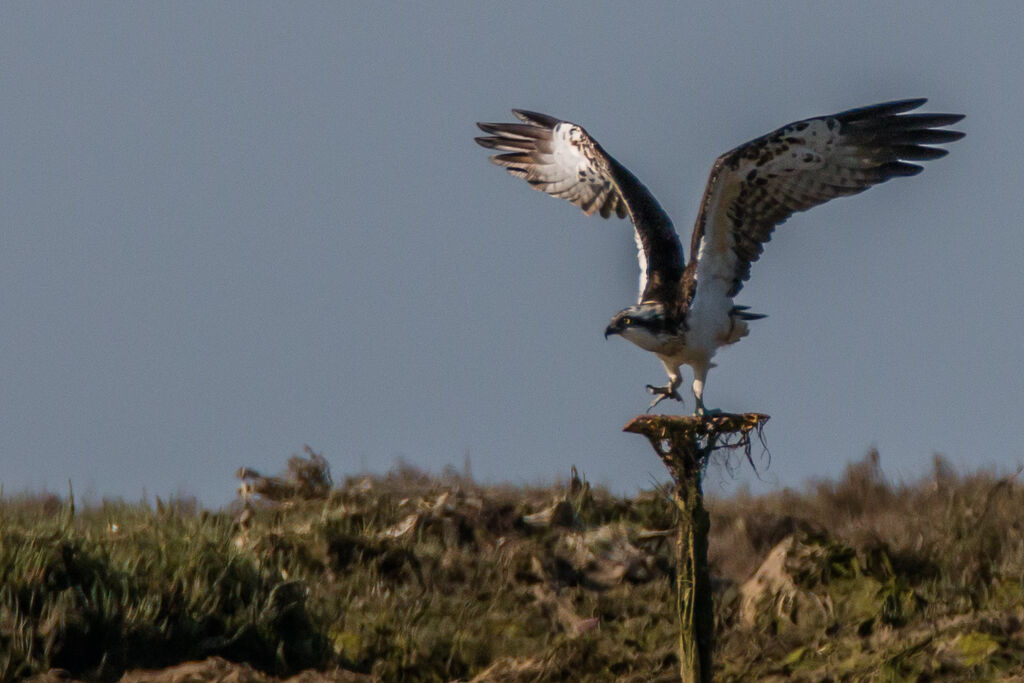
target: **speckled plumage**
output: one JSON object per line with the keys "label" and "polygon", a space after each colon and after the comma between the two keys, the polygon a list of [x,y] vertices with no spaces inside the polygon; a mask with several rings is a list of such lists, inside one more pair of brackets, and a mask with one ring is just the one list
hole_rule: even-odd
{"label": "speckled plumage", "polygon": [[521,123],[478,123],[489,136],[475,138],[481,146],[506,152],[490,159],[540,191],[571,201],[589,215],[630,217],[634,227],[641,273],[638,303],[617,313],[605,334],[619,334],[657,355],[671,378],[667,387],[648,387],[656,396],[650,407],[667,397],[678,398],[679,365],[688,364],[694,369],[694,391],[698,411],[703,410],[702,388],[716,350],[747,335],[747,322],[763,317],[733,303],[775,227],[795,212],[807,210],[833,198],[855,194],[891,178],[918,174],[923,167],[907,162],[937,159],[948,151],[932,146],[962,139],[963,133],[942,129],[964,118],[954,114],[905,114],[925,103],[925,98],[889,102],[795,122],[726,152],[713,164],[690,241],[690,260],[684,263],[682,247],[670,219],[646,187],[578,125],[536,112],[512,110]]}

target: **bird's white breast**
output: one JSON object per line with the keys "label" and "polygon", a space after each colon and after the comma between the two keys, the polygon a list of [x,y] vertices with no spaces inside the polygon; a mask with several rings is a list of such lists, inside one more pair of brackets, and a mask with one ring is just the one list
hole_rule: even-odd
{"label": "bird's white breast", "polygon": [[[703,238],[700,244],[696,277],[697,285],[694,296],[686,316],[687,329],[686,341],[688,347],[711,354],[719,347],[726,343],[732,329],[731,312],[734,305],[733,298],[729,295],[735,263],[735,257],[730,244],[720,245]],[[731,243],[731,236],[725,240]]]}

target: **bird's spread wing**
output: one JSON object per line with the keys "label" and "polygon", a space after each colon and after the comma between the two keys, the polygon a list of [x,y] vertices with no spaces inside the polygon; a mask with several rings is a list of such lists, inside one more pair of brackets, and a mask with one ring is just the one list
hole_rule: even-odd
{"label": "bird's spread wing", "polygon": [[730,297],[735,295],[749,276],[751,263],[759,257],[775,226],[797,211],[804,211],[836,197],[856,194],[893,177],[916,175],[923,167],[906,161],[932,160],[946,155],[947,150],[929,145],[953,142],[963,137],[963,133],[940,129],[964,118],[958,114],[903,114],[922,105],[926,99],[911,99],[859,108],[833,115],[797,121],[720,156],[712,168],[691,242],[691,259],[687,274],[694,273],[696,283],[687,278],[687,298],[710,280],[717,281]]}
{"label": "bird's spread wing", "polygon": [[543,114],[520,110],[512,110],[521,123],[477,123],[489,136],[476,138],[476,142],[484,147],[505,152],[491,157],[492,162],[505,168],[510,174],[524,179],[535,189],[567,200],[579,207],[588,215],[597,213],[606,218],[614,214],[621,218],[629,215],[633,223],[640,267],[640,300],[670,301],[677,298],[683,270],[683,258],[680,242],[669,218],[645,186],[629,171],[612,157],[580,126]]}

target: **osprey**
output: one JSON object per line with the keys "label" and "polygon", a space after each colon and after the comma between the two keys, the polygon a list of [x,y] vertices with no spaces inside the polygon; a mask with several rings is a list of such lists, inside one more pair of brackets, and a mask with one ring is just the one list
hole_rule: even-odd
{"label": "osprey", "polygon": [[713,163],[690,242],[690,259],[686,261],[672,222],[647,188],[579,125],[536,112],[512,110],[521,123],[477,123],[489,136],[475,138],[480,146],[505,152],[489,158],[538,190],[574,203],[588,215],[631,217],[641,271],[638,303],[615,314],[604,335],[619,335],[656,355],[664,366],[669,380],[666,386],[646,385],[654,397],[649,410],[666,398],[682,401],[676,389],[681,385],[680,365],[692,367],[696,414],[704,414],[703,389],[717,349],[736,342],[748,334],[748,322],[765,317],[733,303],[775,228],[795,212],[807,210],[836,197],[852,195],[895,177],[916,175],[924,168],[911,162],[945,157],[947,150],[930,145],[954,142],[965,134],[943,128],[964,118],[955,114],[905,114],[927,102],[922,98],[889,102],[794,122],[725,153]]}

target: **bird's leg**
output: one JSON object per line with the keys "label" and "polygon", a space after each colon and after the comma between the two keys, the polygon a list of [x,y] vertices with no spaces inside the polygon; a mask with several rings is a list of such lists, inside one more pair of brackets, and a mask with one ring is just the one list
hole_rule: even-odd
{"label": "bird's leg", "polygon": [[[695,378],[693,384],[693,391],[695,398],[695,415],[705,415],[705,408],[702,395],[703,394],[704,378],[701,378],[699,371],[695,370]],[[706,376],[706,369],[703,374]]]}
{"label": "bird's leg", "polygon": [[706,409],[703,400],[703,392],[708,371],[714,364],[708,363],[706,364],[699,364],[694,366],[694,379],[692,387],[695,398],[695,415],[702,416],[714,414],[721,414],[722,411],[715,409]]}
{"label": "bird's leg", "polygon": [[680,386],[682,379],[678,371],[678,367],[671,367],[663,361],[669,376],[669,382],[666,386],[658,387],[649,384],[645,386],[649,392],[655,396],[654,400],[649,405],[648,412],[654,409],[654,407],[667,398],[671,398],[678,401],[683,402],[676,390]]}

